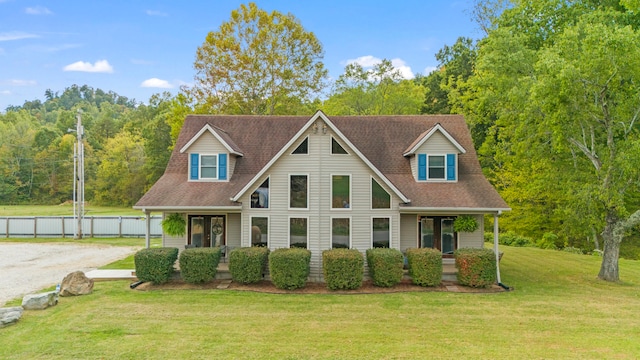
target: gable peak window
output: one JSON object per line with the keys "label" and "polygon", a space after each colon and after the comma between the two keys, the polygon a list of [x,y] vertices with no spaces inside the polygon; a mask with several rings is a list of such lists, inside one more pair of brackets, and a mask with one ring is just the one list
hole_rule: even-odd
{"label": "gable peak window", "polygon": [[391,199],[390,195],[376,180],[372,178],[371,181],[371,205],[372,209],[387,209],[391,208]]}
{"label": "gable peak window", "polygon": [[251,208],[269,208],[269,177],[251,194]]}
{"label": "gable peak window", "polygon": [[308,154],[308,137],[291,153],[294,154]]}
{"label": "gable peak window", "polygon": [[332,136],[331,141],[331,153],[334,154],[348,154],[348,153]]}

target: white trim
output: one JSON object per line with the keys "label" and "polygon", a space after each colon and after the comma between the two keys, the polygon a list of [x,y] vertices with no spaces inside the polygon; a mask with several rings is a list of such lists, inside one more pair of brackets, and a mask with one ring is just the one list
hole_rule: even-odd
{"label": "white trim", "polygon": [[226,211],[229,213],[240,213],[242,210],[242,205],[236,206],[133,206],[133,209],[142,210],[164,212],[177,212],[200,211]]}
{"label": "white trim", "polygon": [[306,221],[306,249],[309,249],[309,216],[305,216],[289,215],[287,225],[287,230],[289,249],[291,246],[291,219],[305,219]]}
{"label": "white trim", "polygon": [[[198,179],[190,181],[218,181],[219,177],[219,161],[218,154],[199,153],[199,160]],[[203,163],[203,157],[215,157],[215,177],[202,177]],[[191,167],[191,157],[189,157],[189,170]],[[209,168],[211,167],[206,167]]]}
{"label": "white trim", "polygon": [[195,135],[191,138],[192,139],[180,149],[180,153],[183,153],[205,133],[205,131],[209,131],[227,150],[230,153],[239,156],[243,156],[243,153],[235,151],[227,142],[223,140],[221,136],[217,134],[217,133],[209,124],[205,124],[205,126]]}
{"label": "white trim", "polygon": [[[447,155],[445,154],[439,154],[433,153],[435,154],[426,154],[426,180],[424,181],[431,182],[452,182],[454,181],[448,180],[447,179]],[[443,159],[443,177],[441,178],[431,178],[429,173],[430,165],[429,167],[430,162],[430,160],[429,162],[430,157],[442,157]]]}
{"label": "white trim", "polygon": [[231,197],[231,201],[236,201],[248,191],[258,179],[262,177],[268,170],[282,155],[289,148],[313,125],[318,118],[322,119],[341,140],[379,177],[404,203],[410,203],[411,201],[396,187],[355,147],[329,119],[322,111],[318,110],[310,119],[270,161],[235,195]]}
{"label": "white trim", "polygon": [[[390,210],[392,209],[391,194],[378,183],[373,176],[370,176],[371,181],[369,183],[369,200],[370,210],[373,211],[379,211]],[[389,198],[389,207],[387,208],[373,208],[373,181],[374,181],[388,194]]]}
{"label": "white trim", "polygon": [[353,224],[352,217],[350,216],[331,216],[330,219],[331,223],[330,224],[330,248],[333,248],[333,220],[336,219],[347,219],[349,220],[349,224],[348,247],[350,250],[352,248],[352,244]]}
{"label": "white trim", "polygon": [[[253,246],[253,219],[256,218],[266,218],[267,220],[267,248],[269,248],[270,242],[270,235],[271,231],[270,220],[270,216],[268,215],[249,215],[250,219],[249,240],[249,246]],[[261,238],[261,242],[263,242],[262,240]]]}
{"label": "white trim", "polygon": [[[330,182],[329,186],[330,190],[330,197],[329,202],[330,206],[330,210],[341,211],[351,211],[353,207],[352,195],[353,193],[352,185],[353,183],[352,178],[353,178],[352,174],[339,174],[330,173]],[[349,178],[349,196],[348,207],[333,207],[333,176],[340,176],[345,177],[345,176]]]}
{"label": "white trim", "polygon": [[[310,200],[309,193],[310,195],[309,187],[310,183],[309,179],[310,177],[308,173],[306,174],[302,174],[290,173],[287,178],[288,180],[287,187],[288,185],[287,200],[287,204],[288,210],[309,210]],[[291,177],[293,176],[305,176],[307,181],[306,182],[306,205],[308,205],[304,208],[299,208],[291,207]]]}
{"label": "white trim", "polygon": [[462,207],[458,208],[436,207],[420,207],[402,206],[398,209],[400,213],[409,214],[418,213],[433,216],[441,215],[442,216],[458,215],[463,214],[489,214],[498,213],[504,211],[511,211],[511,208],[480,208]]}
{"label": "white trim", "polygon": [[374,228],[373,230],[374,223],[374,219],[388,219],[389,223],[388,238],[389,248],[392,248],[392,221],[393,217],[391,216],[371,216],[370,229],[371,235],[370,240],[371,240],[370,244],[370,248],[373,248],[374,240],[373,238],[374,234]]}
{"label": "white trim", "polygon": [[466,150],[446,131],[438,122],[427,134],[423,136],[421,140],[416,143],[409,151],[402,155],[405,156],[414,155],[417,150],[437,131],[439,131],[457,148],[460,153],[466,153]]}

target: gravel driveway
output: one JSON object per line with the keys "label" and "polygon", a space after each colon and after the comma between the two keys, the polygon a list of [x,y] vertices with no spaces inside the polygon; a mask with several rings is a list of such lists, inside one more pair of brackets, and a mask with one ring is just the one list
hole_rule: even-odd
{"label": "gravel driveway", "polygon": [[22,297],[27,294],[32,293],[61,282],[66,275],[74,271],[81,271],[86,272],[96,268],[124,258],[134,253],[140,247],[123,247],[103,245],[45,244],[17,243],[0,243],[0,307],[10,300]]}

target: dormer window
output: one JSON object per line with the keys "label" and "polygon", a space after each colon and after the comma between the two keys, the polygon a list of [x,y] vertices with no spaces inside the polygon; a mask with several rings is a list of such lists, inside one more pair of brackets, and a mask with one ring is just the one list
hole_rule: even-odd
{"label": "dormer window", "polygon": [[432,155],[428,154],[417,154],[418,162],[418,181],[455,181],[457,177],[457,154],[445,154],[447,155],[437,154]]}
{"label": "dormer window", "polygon": [[206,154],[190,153],[189,163],[190,172],[189,179],[193,181],[202,180],[206,181],[219,180],[227,180],[227,154],[223,153],[217,154]]}
{"label": "dormer window", "polygon": [[445,156],[441,155],[429,155],[427,162],[428,165],[427,170],[427,180],[445,180]]}

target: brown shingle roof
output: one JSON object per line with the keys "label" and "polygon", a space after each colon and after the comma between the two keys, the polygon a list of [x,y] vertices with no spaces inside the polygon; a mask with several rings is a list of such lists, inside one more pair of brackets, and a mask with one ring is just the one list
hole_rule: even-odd
{"label": "brown shingle roof", "polygon": [[[424,208],[462,208],[507,209],[507,205],[483,175],[473,146],[471,137],[463,117],[458,115],[417,115],[413,116],[328,116],[330,120],[356,148],[412,202],[407,207]],[[215,116],[191,115],[186,118],[164,175],[157,182],[136,204],[136,208],[189,207],[219,207],[238,206],[229,199],[238,193],[296,134],[310,120],[311,116]],[[437,122],[468,152],[459,155],[458,183],[434,183],[416,182],[412,175],[408,158],[402,154],[413,141],[433,127]],[[188,154],[178,152],[207,123],[215,128],[223,130],[227,140],[234,148],[241,149],[244,156],[238,157],[232,178],[227,182],[189,182],[187,176],[188,168]]]}

